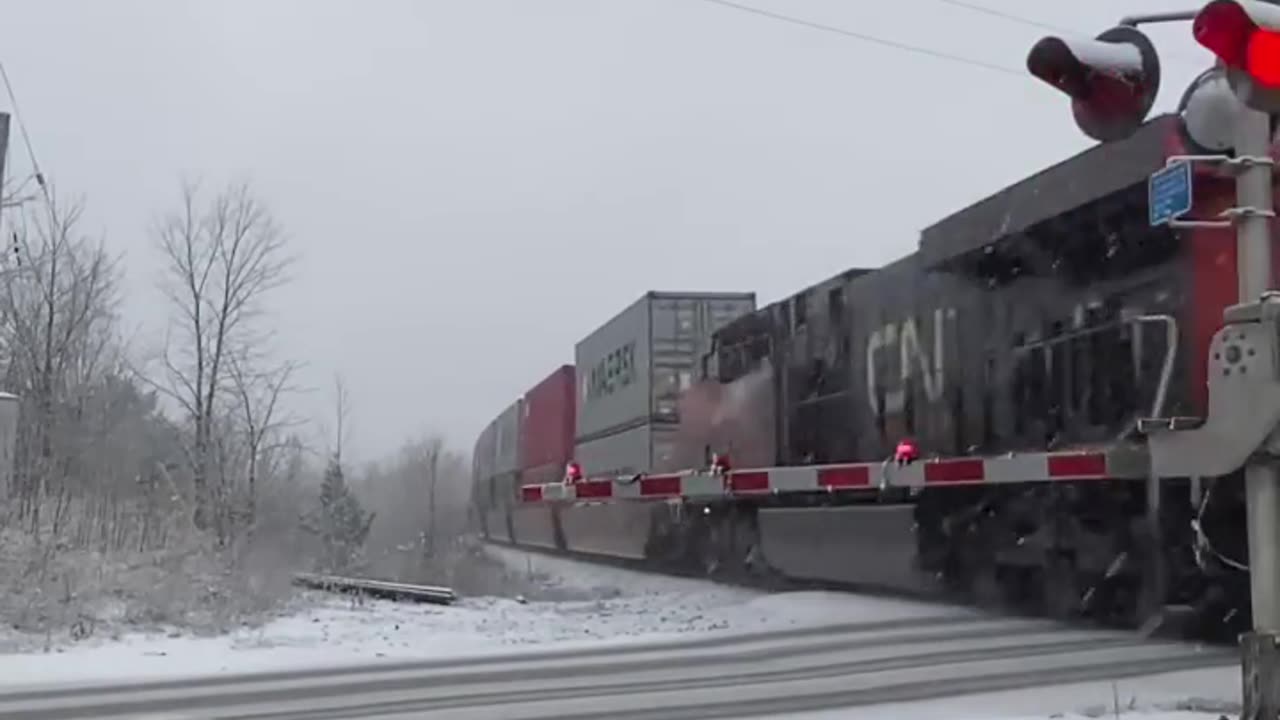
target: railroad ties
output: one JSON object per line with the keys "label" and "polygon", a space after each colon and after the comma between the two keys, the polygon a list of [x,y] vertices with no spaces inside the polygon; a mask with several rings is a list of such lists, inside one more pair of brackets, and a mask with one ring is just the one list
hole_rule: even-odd
{"label": "railroad ties", "polygon": [[395,600],[404,600],[442,605],[450,605],[458,599],[452,588],[367,579],[305,573],[296,573],[293,579],[295,585],[332,592],[359,594]]}

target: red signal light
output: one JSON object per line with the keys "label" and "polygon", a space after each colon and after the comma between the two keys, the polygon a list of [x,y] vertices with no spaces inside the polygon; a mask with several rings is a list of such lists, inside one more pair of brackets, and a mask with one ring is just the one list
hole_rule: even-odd
{"label": "red signal light", "polygon": [[1280,109],[1280,5],[1256,0],[1212,0],[1198,13],[1193,22],[1193,35],[1198,42],[1213,53],[1227,69],[1227,76],[1232,88],[1245,104],[1257,110],[1275,112]]}
{"label": "red signal light", "polygon": [[564,483],[571,484],[581,482],[583,478],[583,473],[580,465],[574,461],[570,460],[566,465],[565,478]]}
{"label": "red signal light", "polygon": [[1244,69],[1258,84],[1273,88],[1280,88],[1280,33],[1259,29],[1250,35],[1246,48]]}
{"label": "red signal light", "polygon": [[1245,57],[1250,37],[1258,28],[1247,11],[1240,3],[1229,0],[1225,2],[1211,2],[1203,8],[1193,21],[1193,35],[1198,42],[1213,53],[1229,66],[1241,68],[1245,66]]}

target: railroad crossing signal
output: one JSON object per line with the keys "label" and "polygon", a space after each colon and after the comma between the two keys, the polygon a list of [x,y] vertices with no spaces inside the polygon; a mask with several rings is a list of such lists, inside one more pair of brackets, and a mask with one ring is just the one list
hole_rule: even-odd
{"label": "railroad crossing signal", "polygon": [[1226,77],[1232,89],[1244,104],[1254,109],[1270,113],[1280,112],[1280,6],[1255,0],[1212,0],[1197,13],[1193,21],[1193,34],[1197,42],[1214,53],[1226,70]]}
{"label": "railroad crossing signal", "polygon": [[1027,58],[1027,68],[1033,75],[1071,97],[1074,118],[1083,132],[1093,139],[1104,142],[1121,139],[1133,133],[1146,118],[1154,103],[1160,85],[1160,63],[1153,43],[1134,27],[1118,26],[1102,33],[1093,40],[1066,39],[1053,36],[1043,38],[1033,46]]}
{"label": "railroad crossing signal", "polygon": [[[1071,96],[1077,125],[1090,137],[1104,142],[1121,138],[1135,131],[1149,112],[1159,83],[1159,65],[1153,46],[1136,28],[1138,24],[1191,20],[1194,39],[1217,57],[1217,65],[1199,76],[1185,92],[1178,107],[1182,136],[1197,154],[1179,157],[1149,179],[1149,220],[1152,225],[1223,227],[1236,225],[1239,262],[1238,292],[1241,305],[1255,305],[1276,286],[1272,271],[1272,228],[1274,191],[1271,150],[1276,114],[1280,113],[1280,4],[1250,0],[1211,0],[1197,11],[1160,13],[1126,18],[1095,40],[1073,43],[1051,37],[1036,43],[1027,59],[1030,72]],[[1280,469],[1274,461],[1254,457],[1244,467],[1250,563],[1251,607],[1254,631],[1241,637],[1245,719],[1280,716],[1280,558],[1274,550],[1280,546]],[[1211,162],[1236,170],[1236,204],[1217,220],[1179,221],[1192,204],[1191,162]],[[1147,492],[1158,492],[1159,478],[1153,476]]]}

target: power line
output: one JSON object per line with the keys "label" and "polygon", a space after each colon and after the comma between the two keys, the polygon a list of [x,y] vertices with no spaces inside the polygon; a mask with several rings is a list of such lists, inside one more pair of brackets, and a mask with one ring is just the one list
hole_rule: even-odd
{"label": "power line", "polygon": [[937,0],[935,1],[1013,22],[1062,33],[1078,35],[1083,34],[1076,30],[1040,21],[1023,16],[1010,13],[997,9],[960,0]]}
{"label": "power line", "polygon": [[836,34],[885,47],[967,65],[1024,78],[1029,76],[1024,70],[967,57],[846,29],[737,3],[730,0],[702,0],[705,2],[779,21]]}
{"label": "power line", "polygon": [[[1047,30],[1059,33],[1092,39],[1090,35],[1079,30],[1049,23],[987,6],[961,0],[934,0],[940,3],[1020,24]],[[1190,64],[1204,65],[1205,60],[1183,52],[1170,52],[1166,54],[1172,59]]]}

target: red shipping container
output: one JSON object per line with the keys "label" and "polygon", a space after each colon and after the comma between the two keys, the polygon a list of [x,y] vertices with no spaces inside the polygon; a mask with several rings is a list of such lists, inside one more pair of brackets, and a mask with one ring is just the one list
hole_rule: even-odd
{"label": "red shipping container", "polygon": [[574,365],[563,365],[524,395],[523,416],[520,428],[521,470],[538,469],[553,475],[558,481],[573,453],[576,424],[575,419],[576,410],[575,393],[576,374]]}

